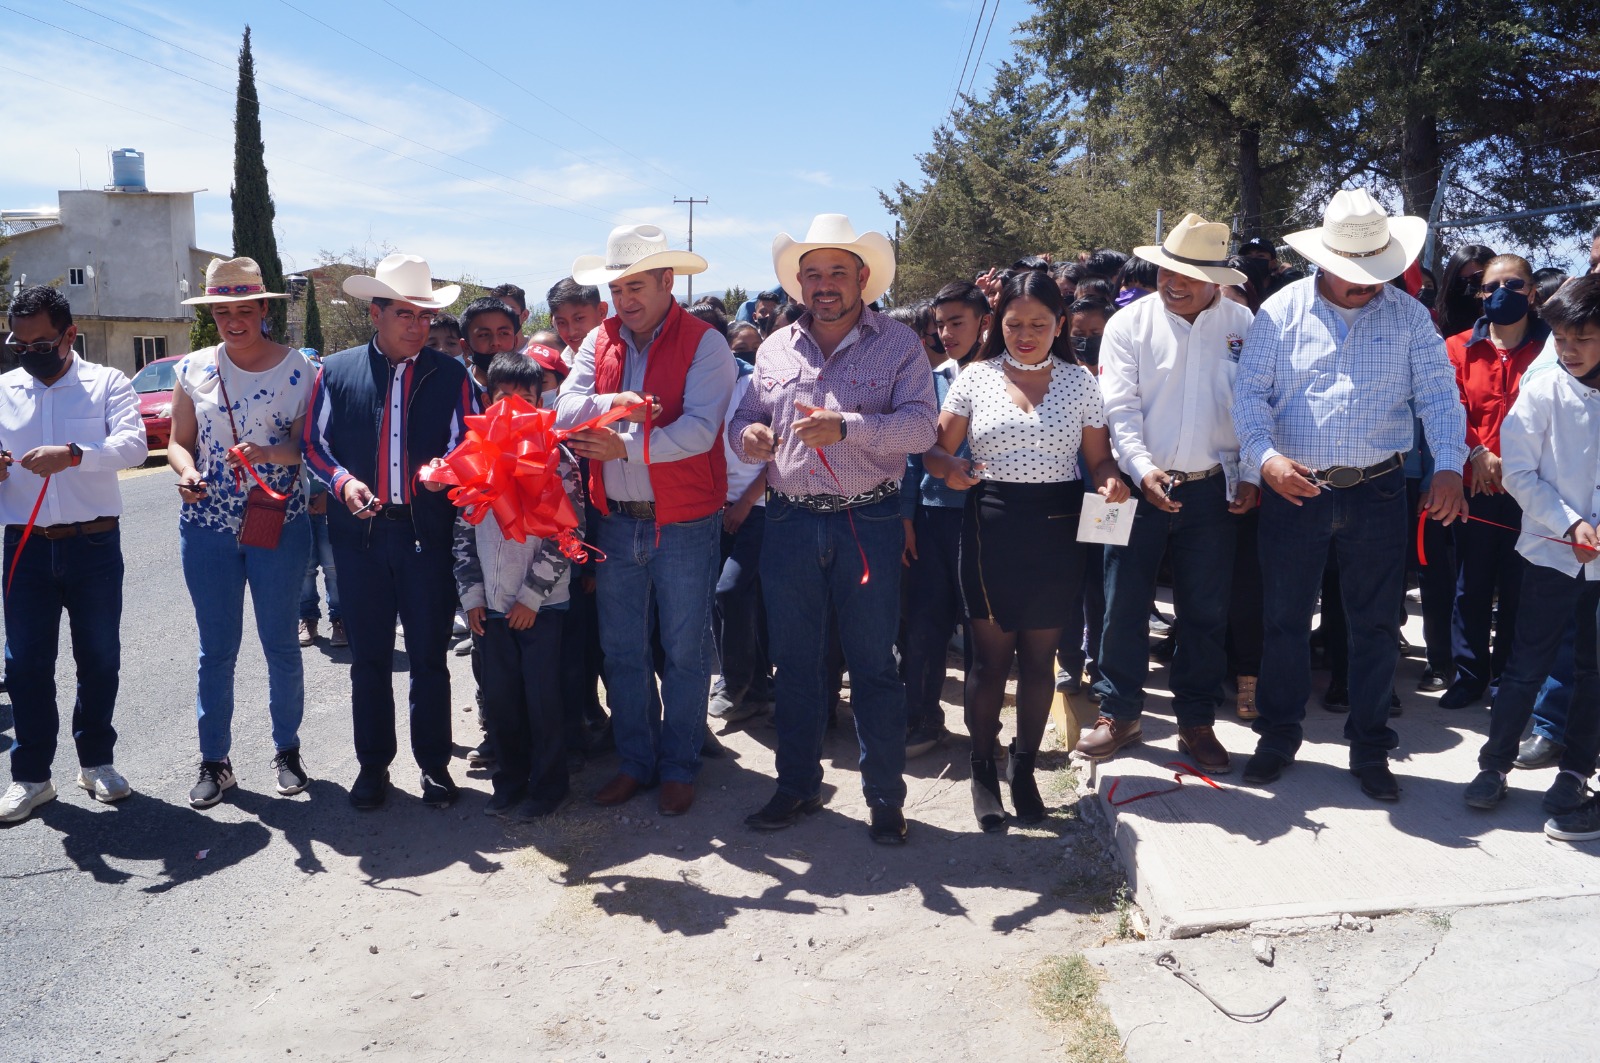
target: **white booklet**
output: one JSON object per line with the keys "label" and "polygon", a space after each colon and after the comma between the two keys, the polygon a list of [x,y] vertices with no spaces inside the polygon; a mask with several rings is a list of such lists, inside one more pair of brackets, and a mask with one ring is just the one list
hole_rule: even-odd
{"label": "white booklet", "polygon": [[1137,506],[1136,500],[1130,497],[1127,501],[1113,504],[1097,493],[1085,493],[1077,534],[1077,541],[1121,546],[1128,544]]}

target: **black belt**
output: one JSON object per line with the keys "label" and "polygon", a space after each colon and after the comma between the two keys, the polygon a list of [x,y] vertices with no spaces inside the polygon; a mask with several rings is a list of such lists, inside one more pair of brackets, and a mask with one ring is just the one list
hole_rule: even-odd
{"label": "black belt", "polygon": [[1314,485],[1344,489],[1351,488],[1401,467],[1404,459],[1398,454],[1393,454],[1388,458],[1367,467],[1341,466],[1334,466],[1313,472],[1311,480]]}
{"label": "black belt", "polygon": [[1188,482],[1201,481],[1223,473],[1223,466],[1219,463],[1205,470],[1196,472],[1189,472],[1177,470],[1164,470],[1171,479],[1172,486],[1176,486]]}
{"label": "black belt", "polygon": [[411,504],[383,504],[376,514],[379,518],[391,520],[410,520],[412,515]]}
{"label": "black belt", "polygon": [[901,483],[896,480],[886,480],[870,490],[851,496],[818,494],[804,495],[792,495],[774,490],[772,494],[788,503],[817,512],[826,513],[841,511],[875,503],[899,493]]}
{"label": "black belt", "polygon": [[[35,526],[32,534],[48,540],[58,540],[83,535],[97,534],[118,528],[119,518],[113,516],[98,518],[88,521],[48,526]],[[14,531],[20,535],[25,529],[25,525],[7,525],[7,531]]]}
{"label": "black belt", "polygon": [[608,500],[608,505],[617,512],[630,518],[654,522],[656,518],[656,510],[654,501]]}

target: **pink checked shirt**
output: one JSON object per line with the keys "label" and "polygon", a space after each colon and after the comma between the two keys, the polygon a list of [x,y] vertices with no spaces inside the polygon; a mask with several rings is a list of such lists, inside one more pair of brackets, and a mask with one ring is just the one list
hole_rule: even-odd
{"label": "pink checked shirt", "polygon": [[[729,440],[739,459],[748,462],[741,433],[752,423],[770,424],[778,441],[767,479],[775,490],[790,495],[856,495],[903,476],[907,455],[926,451],[936,440],[938,411],[931,368],[919,338],[908,326],[864,308],[859,323],[826,360],[809,332],[811,314],[773,332],[757,351],[754,380],[729,425]],[[819,460],[816,450],[801,443],[790,427],[803,416],[795,409],[795,400],[843,413],[847,438],[824,448],[838,484]]]}

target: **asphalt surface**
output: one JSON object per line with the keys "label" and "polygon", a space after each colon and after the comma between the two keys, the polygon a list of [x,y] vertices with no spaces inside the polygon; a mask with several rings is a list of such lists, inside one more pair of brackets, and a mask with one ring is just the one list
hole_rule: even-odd
{"label": "asphalt surface", "polygon": [[[240,966],[288,958],[280,951],[286,926],[316,915],[296,909],[326,857],[358,859],[369,884],[463,861],[475,869],[495,866],[483,853],[504,845],[484,816],[422,807],[401,716],[401,756],[392,769],[397,791],[384,812],[364,816],[349,808],[346,789],[356,773],[348,706],[348,655],[321,642],[304,652],[306,701],[301,750],[314,783],[305,795],[282,799],[275,793],[263,657],[249,622],[238,664],[232,758],[240,783],[220,806],[203,812],[190,809],[186,798],[199,762],[194,715],[196,628],[178,557],[178,500],[170,475],[159,458],[123,477],[123,547],[126,565],[121,688],[116,710],[116,761],[135,793],[112,807],[99,805],[77,786],[70,722],[74,673],[64,621],[58,679],[63,728],[52,774],[60,797],[22,824],[0,828],[0,1023],[0,1061],[154,1059],[163,1033],[236,985]],[[472,698],[466,659],[452,657],[458,755],[477,735],[470,716],[458,710]],[[216,1058],[262,1058],[267,1046],[218,1045]],[[449,838],[447,844],[411,846],[422,836]],[[9,727],[9,705],[0,694],[0,724]],[[403,701],[403,653],[395,662]],[[468,782],[458,759],[457,781]]]}

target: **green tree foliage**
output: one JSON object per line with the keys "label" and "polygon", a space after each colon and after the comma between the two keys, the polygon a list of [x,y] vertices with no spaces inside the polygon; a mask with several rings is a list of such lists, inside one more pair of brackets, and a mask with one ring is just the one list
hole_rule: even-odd
{"label": "green tree foliage", "polygon": [[220,334],[208,307],[204,304],[195,307],[195,318],[189,332],[189,347],[191,351],[218,345],[221,341]]}
{"label": "green tree foliage", "polygon": [[[236,105],[234,179],[231,192],[234,255],[253,258],[260,266],[267,291],[284,292],[284,274],[279,256],[274,229],[275,209],[269,189],[260,122],[260,108],[256,90],[250,28],[246,26],[239,56],[239,77]],[[280,342],[288,341],[288,308],[286,300],[271,300],[271,337]]]}
{"label": "green tree foliage", "polygon": [[723,301],[730,318],[737,313],[739,309],[750,297],[742,286],[736,285],[726,288],[723,297]]}
{"label": "green tree foliage", "polygon": [[306,300],[303,339],[304,346],[314,349],[320,354],[328,353],[324,347],[325,338],[322,327],[320,310],[317,299],[315,279],[307,278],[305,293]]}

